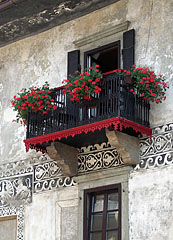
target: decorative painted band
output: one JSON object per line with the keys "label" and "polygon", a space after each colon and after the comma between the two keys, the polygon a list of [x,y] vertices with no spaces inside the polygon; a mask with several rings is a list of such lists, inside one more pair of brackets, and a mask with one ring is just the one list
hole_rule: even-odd
{"label": "decorative painted band", "polygon": [[136,123],[120,117],[117,117],[113,118],[94,123],[89,124],[69,129],[49,134],[36,137],[27,139],[25,140],[24,141],[26,147],[26,151],[28,151],[30,147],[37,150],[41,150],[35,145],[40,144],[44,143],[42,142],[47,142],[51,141],[60,140],[63,138],[67,138],[70,136],[74,137],[76,135],[83,133],[93,132],[97,130],[100,130],[104,128],[107,128],[113,125],[115,130],[119,130],[122,131],[124,127],[125,128],[129,128],[130,127],[137,132],[140,132],[142,135],[145,134],[151,138],[152,134],[152,129]]}

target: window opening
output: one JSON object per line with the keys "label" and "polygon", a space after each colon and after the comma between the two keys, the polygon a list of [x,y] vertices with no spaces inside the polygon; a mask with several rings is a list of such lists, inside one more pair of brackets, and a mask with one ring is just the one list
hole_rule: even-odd
{"label": "window opening", "polygon": [[100,65],[100,69],[103,73],[111,71],[116,69],[120,67],[120,41],[116,42],[91,50],[84,53],[84,68],[93,67],[97,64]]}
{"label": "window opening", "polygon": [[86,226],[83,228],[87,230],[86,231],[84,237],[85,240],[120,240],[121,213],[121,206],[120,185],[115,186],[111,190],[111,188],[107,190],[100,190],[100,188],[96,189],[92,192],[86,190],[85,195],[85,211],[84,222]]}
{"label": "window opening", "polygon": [[[102,72],[103,73],[111,71],[116,69],[120,67],[120,41],[117,41],[92,50],[88,51],[84,53],[84,68],[93,67],[97,64],[98,65],[100,65],[100,69]],[[92,120],[97,114],[97,109],[95,105],[91,106],[87,106],[89,107],[86,109],[81,108],[80,111],[80,119],[81,121],[84,113],[84,111],[86,111],[88,120]],[[109,94],[111,94],[111,89],[109,89]]]}

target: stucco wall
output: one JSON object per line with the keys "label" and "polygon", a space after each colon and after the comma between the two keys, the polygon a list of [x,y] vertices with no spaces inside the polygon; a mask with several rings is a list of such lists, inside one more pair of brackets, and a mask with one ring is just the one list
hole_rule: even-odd
{"label": "stucco wall", "polygon": [[129,182],[129,222],[130,230],[129,232],[131,240],[171,240],[173,237],[173,197],[173,182],[172,178],[173,174],[173,167],[171,166],[169,167],[161,168],[153,170],[148,170],[143,172],[135,173],[131,174]]}
{"label": "stucco wall", "polygon": [[[21,88],[44,83],[47,80],[52,87],[60,85],[62,80],[66,77],[67,59],[67,52],[75,49],[74,41],[86,37],[127,20],[131,22],[129,29],[135,28],[136,32],[136,43],[135,56],[137,65],[150,65],[159,73],[164,74],[170,83],[170,88],[167,94],[167,100],[161,105],[152,104],[150,114],[152,127],[172,121],[173,117],[171,91],[173,90],[172,81],[173,74],[172,67],[172,53],[171,51],[173,43],[172,38],[173,33],[172,24],[172,17],[173,3],[168,0],[123,0],[97,11],[52,29],[48,31],[22,40],[6,46],[0,49],[0,140],[0,164],[32,157],[36,154],[32,150],[26,155],[23,140],[25,136],[25,128],[19,124],[12,123],[15,114],[10,107],[10,100]],[[171,240],[172,234],[171,230],[173,214],[172,211],[172,180],[173,168],[171,167],[159,168],[156,170],[147,170],[138,173],[136,172],[132,173],[129,186],[130,230],[130,240],[161,240],[166,239]],[[77,223],[77,202],[78,196],[77,190],[73,188],[70,194],[68,189],[64,190],[48,192],[40,194],[33,194],[33,199],[32,203],[28,204],[25,209],[25,234],[24,239],[36,239],[51,239],[55,239],[55,236],[59,237],[60,231],[65,234],[63,239],[70,239],[65,227],[70,225],[69,219],[74,218]],[[61,209],[66,216],[65,219],[66,225],[62,226],[59,218]],[[76,230],[72,225],[74,234],[72,239],[76,239]],[[67,210],[68,207],[72,209],[71,213]]]}
{"label": "stucco wall", "polygon": [[46,80],[50,83],[52,87],[60,85],[62,80],[66,77],[67,59],[67,52],[75,49],[73,41],[106,29],[108,27],[118,24],[127,20],[131,22],[130,28],[135,28],[136,32],[136,65],[148,65],[153,66],[157,73],[161,73],[165,75],[170,82],[170,88],[167,94],[167,101],[160,105],[152,104],[150,113],[151,121],[151,125],[156,125],[162,123],[169,122],[173,116],[171,106],[172,96],[171,98],[172,83],[171,81],[173,74],[171,66],[172,55],[171,48],[173,43],[172,38],[172,15],[171,13],[172,5],[171,1],[167,1],[156,0],[152,1],[136,0],[126,1],[128,0],[121,0],[121,1],[82,17],[52,29],[46,32],[25,39],[6,46],[0,49],[0,89],[1,93],[0,100],[1,124],[0,131],[1,135],[0,144],[0,162],[12,161],[24,157],[25,151],[23,141],[25,134],[25,128],[11,121],[15,118],[15,114],[10,107],[10,100],[16,92],[18,92],[21,88],[44,83]]}
{"label": "stucco wall", "polygon": [[61,240],[59,239],[68,240],[72,240],[77,239],[78,213],[78,187],[69,187],[67,188],[62,188],[57,191],[51,191],[44,193],[34,195],[32,205],[26,206],[25,211],[25,222],[24,239],[27,240],[33,239],[36,240]]}

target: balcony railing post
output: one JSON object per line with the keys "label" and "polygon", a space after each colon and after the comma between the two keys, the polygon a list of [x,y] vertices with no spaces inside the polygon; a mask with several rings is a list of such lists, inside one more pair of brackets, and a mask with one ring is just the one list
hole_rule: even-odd
{"label": "balcony railing post", "polygon": [[117,107],[116,108],[117,116],[120,116],[120,77],[118,77],[115,79],[116,83],[116,100],[117,104],[116,105]]}
{"label": "balcony railing post", "polygon": [[27,120],[26,124],[27,122],[27,127],[26,138],[29,138],[30,136],[30,112],[28,112],[27,115]]}

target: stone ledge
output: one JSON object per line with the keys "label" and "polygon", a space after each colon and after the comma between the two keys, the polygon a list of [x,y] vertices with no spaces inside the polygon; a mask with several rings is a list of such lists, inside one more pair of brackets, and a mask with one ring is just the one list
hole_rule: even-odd
{"label": "stone ledge", "polygon": [[76,47],[81,47],[85,45],[92,43],[90,42],[95,42],[101,39],[108,37],[117,33],[122,32],[128,29],[128,28],[130,24],[130,22],[128,21],[121,23],[112,27],[108,28],[107,29],[96,33],[87,37],[77,40],[72,43],[74,43]]}
{"label": "stone ledge", "polygon": [[111,169],[101,170],[93,172],[90,172],[73,177],[73,180],[77,183],[84,183],[92,181],[100,180],[102,179],[116,177],[118,179],[119,177],[123,177],[123,182],[128,181],[128,175],[133,168],[134,167],[128,166],[122,166],[120,167],[119,167]]}

